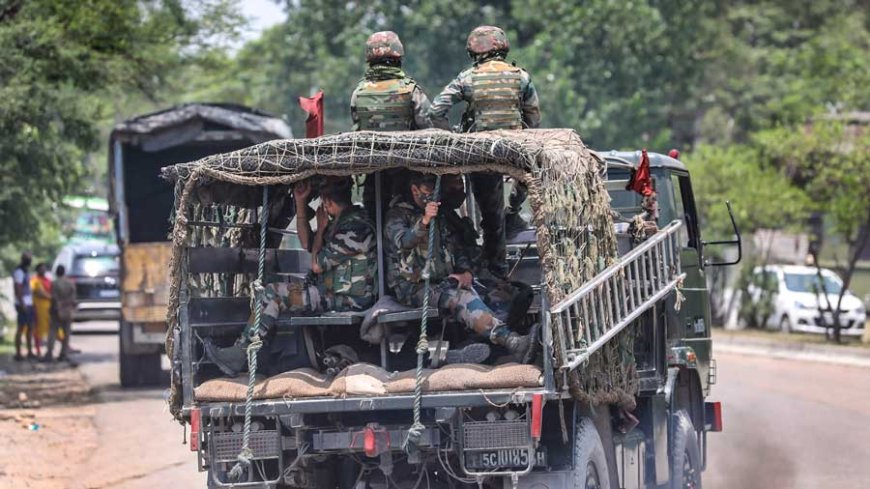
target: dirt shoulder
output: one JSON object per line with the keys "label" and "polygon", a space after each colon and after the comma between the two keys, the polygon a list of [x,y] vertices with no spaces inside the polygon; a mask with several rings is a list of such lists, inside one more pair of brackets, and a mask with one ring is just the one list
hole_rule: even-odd
{"label": "dirt shoulder", "polygon": [[90,388],[78,369],[65,364],[44,364],[30,361],[14,362],[9,355],[0,355],[0,441],[0,479],[4,488],[61,488],[70,486],[70,478],[81,464],[89,458],[98,444],[98,436],[95,424],[95,407],[89,404],[94,399]]}

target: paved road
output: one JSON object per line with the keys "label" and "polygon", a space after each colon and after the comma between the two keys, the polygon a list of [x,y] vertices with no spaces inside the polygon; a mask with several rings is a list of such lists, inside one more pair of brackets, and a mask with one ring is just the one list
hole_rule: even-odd
{"label": "paved road", "polygon": [[723,401],[725,433],[709,435],[709,467],[705,475],[705,487],[716,489],[736,488],[817,489],[826,488],[847,489],[870,488],[870,369],[840,366],[820,363],[718,353],[717,357],[719,369],[719,383],[714,387],[712,399]]}
{"label": "paved road", "polygon": [[118,380],[118,349],[117,322],[103,322],[76,323],[73,328],[72,344],[83,352],[76,357],[89,384],[97,390],[99,402],[95,406],[94,421],[97,433],[96,449],[83,468],[74,487],[103,488],[205,487],[205,476],[196,470],[196,456],[182,442],[183,431],[180,425],[173,421],[164,401],[164,389],[121,389]]}
{"label": "paved road", "polygon": [[[705,487],[715,489],[737,489],[774,488],[778,489],[829,488],[845,489],[870,487],[870,381],[870,370],[819,363],[718,353],[719,382],[714,388],[712,399],[724,401],[725,432],[709,436],[710,463],[704,479]],[[117,328],[113,322],[76,324],[76,329],[104,334],[75,334],[73,344],[84,352],[79,357],[81,368],[89,383],[98,390],[100,402],[96,404],[97,448],[82,472],[82,487],[205,487],[205,477],[196,471],[196,457],[181,443],[182,431],[166,412],[162,389],[121,390],[117,378],[117,336],[110,333]]]}

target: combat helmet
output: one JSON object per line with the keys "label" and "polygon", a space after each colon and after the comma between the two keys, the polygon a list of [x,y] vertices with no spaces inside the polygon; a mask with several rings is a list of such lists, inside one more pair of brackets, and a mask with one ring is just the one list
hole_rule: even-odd
{"label": "combat helmet", "polygon": [[381,31],[371,35],[366,42],[366,61],[370,63],[375,60],[388,58],[401,59],[404,55],[404,48],[397,34],[391,31]]}
{"label": "combat helmet", "polygon": [[496,52],[508,52],[510,48],[508,39],[505,33],[501,28],[493,26],[479,26],[472,31],[468,36],[466,48],[470,56],[475,57],[489,53]]}

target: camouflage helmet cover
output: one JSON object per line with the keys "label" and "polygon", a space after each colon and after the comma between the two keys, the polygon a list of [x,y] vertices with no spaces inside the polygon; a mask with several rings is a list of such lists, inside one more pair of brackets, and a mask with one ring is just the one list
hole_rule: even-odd
{"label": "camouflage helmet cover", "polygon": [[366,61],[370,62],[374,60],[386,58],[396,58],[401,59],[404,55],[404,48],[397,34],[391,31],[381,31],[371,35],[366,42]]}
{"label": "camouflage helmet cover", "polygon": [[468,36],[466,49],[471,54],[477,55],[484,54],[496,51],[509,51],[510,45],[507,37],[505,33],[501,28],[493,26],[479,26],[472,31]]}

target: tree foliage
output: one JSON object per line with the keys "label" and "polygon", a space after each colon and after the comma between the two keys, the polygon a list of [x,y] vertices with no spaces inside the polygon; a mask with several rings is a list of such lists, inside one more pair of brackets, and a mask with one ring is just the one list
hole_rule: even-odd
{"label": "tree foliage", "polygon": [[804,191],[792,185],[781,170],[760,165],[762,158],[757,149],[746,145],[734,145],[724,148],[707,145],[701,145],[684,160],[693,177],[693,192],[703,220],[701,225],[709,239],[723,239],[731,237],[733,233],[724,201],[731,200],[736,218],[742,231],[748,235],[758,229],[776,227],[798,229],[808,216],[813,204]]}
{"label": "tree foliage", "polygon": [[[850,285],[861,252],[870,242],[870,155],[870,133],[864,128],[846,125],[842,121],[823,117],[799,131],[788,128],[777,128],[759,133],[756,137],[764,149],[766,156],[780,167],[789,169],[795,181],[812,196],[817,210],[824,213],[832,225],[833,236],[845,244],[847,249],[847,257],[835,257],[836,267],[845,284],[835,304],[823,304],[825,309],[832,314],[835,323],[834,338],[839,341],[839,311],[844,292]],[[818,254],[814,261],[819,264]]]}
{"label": "tree foliage", "polygon": [[179,0],[93,0],[86,2],[71,0],[13,0],[0,4],[0,215],[4,223],[0,230],[0,245],[38,241],[52,234],[53,206],[66,194],[76,189],[87,172],[86,156],[100,145],[100,124],[112,110],[112,94],[136,92],[152,95],[159,90],[167,72],[197,56],[197,45],[213,43],[214,36],[232,29],[235,24],[234,10],[224,0],[198,0],[183,3]]}
{"label": "tree foliage", "polygon": [[[0,233],[0,243],[35,237],[35,220],[46,217],[46,203],[82,184],[82,178],[105,160],[92,155],[114,120],[185,101],[238,102],[286,116],[298,135],[303,132],[303,115],[295,100],[324,89],[327,132],[350,130],[349,95],[365,71],[364,41],[371,32],[390,29],[402,36],[406,50],[405,69],[434,97],[456,74],[471,63],[465,51],[466,33],[481,23],[504,27],[513,45],[509,58],[529,71],[540,95],[544,127],[572,127],[595,149],[646,147],[657,152],[680,146],[691,168],[709,235],[729,234],[722,200],[731,199],[744,229],[793,227],[803,222],[819,169],[797,164],[796,154],[807,149],[800,140],[808,121],[820,114],[870,110],[870,20],[866,0],[737,0],[649,0],[631,1],[486,0],[472,3],[447,0],[321,0],[279,0],[287,14],[286,19],[234,51],[224,41],[238,26],[237,0],[60,0],[8,0],[0,8],[0,195],[0,210],[8,223]],[[847,215],[855,211],[853,200],[831,197],[839,203],[825,211]],[[789,158],[780,143],[792,134]]]}

